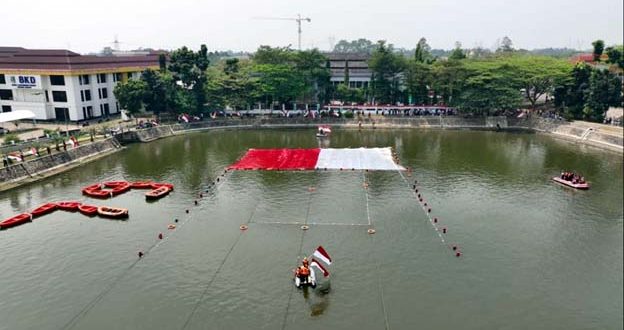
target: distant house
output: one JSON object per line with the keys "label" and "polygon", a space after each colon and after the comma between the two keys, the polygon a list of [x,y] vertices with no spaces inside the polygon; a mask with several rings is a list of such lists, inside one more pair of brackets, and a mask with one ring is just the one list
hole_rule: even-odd
{"label": "distant house", "polygon": [[371,82],[372,72],[368,66],[369,54],[361,53],[341,53],[331,52],[325,54],[328,59],[328,64],[331,74],[330,81],[335,86],[344,83],[348,76],[348,83],[350,88],[367,88]]}
{"label": "distant house", "polygon": [[607,62],[608,58],[608,55],[604,53],[600,56],[600,61],[594,61],[594,57],[592,53],[584,53],[573,56],[570,60],[573,64],[580,63],[585,63],[595,68],[603,70],[608,70],[622,79],[624,76],[623,70],[616,65]]}

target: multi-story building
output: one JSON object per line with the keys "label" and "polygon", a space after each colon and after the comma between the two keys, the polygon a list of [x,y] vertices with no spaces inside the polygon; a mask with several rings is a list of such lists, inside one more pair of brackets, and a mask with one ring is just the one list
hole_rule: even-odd
{"label": "multi-story building", "polygon": [[154,53],[126,56],[106,56],[82,55],[66,50],[25,49],[18,47],[0,47],[0,111],[31,110],[38,120],[79,121],[119,114],[120,108],[112,92],[117,83],[139,77],[142,70],[159,68],[158,53]]}
{"label": "multi-story building", "polygon": [[370,83],[372,72],[369,68],[367,62],[370,58],[370,55],[366,54],[348,53],[326,53],[329,63],[329,67],[331,74],[330,81],[335,85],[347,82],[348,79],[349,88],[367,88]]}

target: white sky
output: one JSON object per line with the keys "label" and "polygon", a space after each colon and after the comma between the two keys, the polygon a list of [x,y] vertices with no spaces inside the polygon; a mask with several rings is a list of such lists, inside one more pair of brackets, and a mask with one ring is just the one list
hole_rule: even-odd
{"label": "white sky", "polygon": [[313,21],[303,24],[303,48],[317,47],[324,50],[341,39],[349,40],[363,37],[374,41],[384,39],[398,47],[413,48],[420,37],[424,36],[433,48],[451,49],[457,40],[467,47],[480,46],[491,49],[501,37],[508,35],[516,48],[568,47],[590,49],[592,40],[603,39],[607,45],[623,42],[623,0],[385,0],[381,1],[359,0],[167,0],[2,0],[0,7],[0,46],[20,46],[28,48],[67,48],[79,52],[97,51],[111,45],[117,33],[122,49],[145,47],[171,49],[186,45],[195,49],[205,42],[210,50],[253,50],[264,44],[275,46],[297,45],[296,23],[289,21],[258,20],[253,17],[294,17],[299,13]]}

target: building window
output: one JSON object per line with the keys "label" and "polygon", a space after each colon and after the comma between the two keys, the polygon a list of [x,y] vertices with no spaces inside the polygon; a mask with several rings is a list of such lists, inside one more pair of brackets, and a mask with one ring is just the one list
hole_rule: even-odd
{"label": "building window", "polygon": [[82,107],[83,114],[83,118],[85,119],[89,119],[93,118],[93,110],[92,106],[88,106],[86,107]]}
{"label": "building window", "polygon": [[104,99],[108,98],[107,89],[108,88],[99,88],[98,91],[99,99]]}
{"label": "building window", "polygon": [[7,112],[11,112],[12,110],[11,106],[7,105],[3,105],[2,107],[2,111],[3,113]]}
{"label": "building window", "polygon": [[113,81],[116,82],[120,81],[124,78],[122,78],[122,73],[113,73]]}
{"label": "building window", "polygon": [[4,74],[0,74],[0,84],[6,84],[5,76]]}
{"label": "building window", "polygon": [[128,72],[127,75],[128,80],[132,79],[133,72],[132,74],[132,72]]}
{"label": "building window", "polygon": [[116,112],[117,112],[121,111],[119,109],[119,103],[117,102],[115,103],[116,107]]}
{"label": "building window", "polygon": [[81,97],[81,101],[83,102],[87,101],[91,101],[91,95],[90,90],[81,90],[80,93]]}
{"label": "building window", "polygon": [[0,89],[0,100],[13,100],[13,95],[12,90],[8,89]]}
{"label": "building window", "polygon": [[104,105],[103,103],[103,108],[104,112],[103,110],[104,115],[108,116],[110,114],[110,110],[109,105],[110,104],[106,103]]}
{"label": "building window", "polygon": [[88,85],[90,83],[89,76],[90,75],[80,75],[79,77],[79,81],[80,85]]}
{"label": "building window", "polygon": [[97,82],[100,83],[106,83],[106,74],[97,74]]}
{"label": "building window", "polygon": [[45,94],[46,102],[50,102],[49,99],[49,95],[48,90],[45,90]]}
{"label": "building window", "polygon": [[54,103],[55,102],[67,102],[67,95],[65,91],[52,91],[52,95]]}
{"label": "building window", "polygon": [[66,121],[70,119],[69,116],[69,109],[67,108],[54,108],[55,112],[55,116],[56,120],[61,121]]}
{"label": "building window", "polygon": [[64,76],[60,75],[51,75],[50,77],[50,81],[51,85],[58,86],[64,86],[65,84]]}

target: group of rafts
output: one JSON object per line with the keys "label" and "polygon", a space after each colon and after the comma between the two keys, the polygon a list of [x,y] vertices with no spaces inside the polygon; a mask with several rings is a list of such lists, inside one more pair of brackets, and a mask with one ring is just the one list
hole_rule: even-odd
{"label": "group of rafts", "polygon": [[[107,206],[98,206],[86,204],[76,201],[64,201],[60,202],[52,202],[46,203],[36,208],[30,212],[20,214],[4,220],[0,222],[0,229],[5,229],[29,222],[33,219],[58,210],[74,212],[78,211],[87,216],[93,216],[97,215],[108,218],[123,219],[128,217],[128,210],[124,208],[111,207]],[[147,200],[154,200],[165,196],[173,190],[173,185],[168,183],[160,183],[148,181],[131,182],[123,181],[110,181],[91,185],[82,189],[82,193],[90,197],[99,198],[107,198],[119,195],[133,189],[151,189],[144,194]]]}

